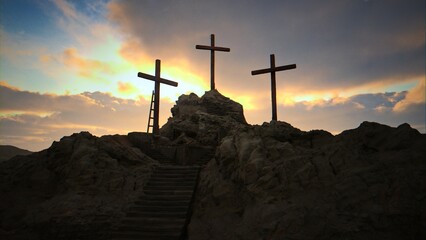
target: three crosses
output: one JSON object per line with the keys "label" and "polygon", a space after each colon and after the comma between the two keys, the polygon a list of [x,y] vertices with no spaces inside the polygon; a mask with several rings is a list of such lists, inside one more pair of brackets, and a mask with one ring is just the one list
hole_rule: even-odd
{"label": "three crosses", "polygon": [[[155,83],[154,98],[155,96],[154,102],[153,135],[159,135],[159,120],[160,98],[160,85],[161,83],[177,87],[179,83],[165,79],[160,77],[161,67],[161,61],[157,59],[155,69],[155,76],[154,76],[139,72],[138,77],[154,81]],[[294,64],[276,67],[274,54],[270,54],[270,68],[263,69],[252,71],[251,74],[254,75],[269,73],[271,74],[271,89],[272,111],[272,120],[277,120],[276,93],[276,72],[286,70],[295,69],[296,65]],[[230,48],[221,47],[215,46],[215,38],[214,34],[211,34],[211,46],[200,45],[196,45],[196,49],[203,50],[210,50],[211,54],[211,90],[215,90],[215,76],[214,72],[215,66],[215,51],[230,52]]]}

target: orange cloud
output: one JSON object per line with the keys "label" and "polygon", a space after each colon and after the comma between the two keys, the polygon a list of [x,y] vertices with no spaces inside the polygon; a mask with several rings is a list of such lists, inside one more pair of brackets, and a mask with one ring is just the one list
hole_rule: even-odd
{"label": "orange cloud", "polygon": [[123,82],[119,81],[118,84],[118,91],[122,93],[128,94],[135,93],[137,92],[137,88],[135,86],[128,82]]}
{"label": "orange cloud", "polygon": [[393,111],[397,112],[401,112],[411,105],[424,103],[426,102],[425,91],[425,80],[420,80],[417,85],[408,92],[406,98],[399,102],[394,106]]}

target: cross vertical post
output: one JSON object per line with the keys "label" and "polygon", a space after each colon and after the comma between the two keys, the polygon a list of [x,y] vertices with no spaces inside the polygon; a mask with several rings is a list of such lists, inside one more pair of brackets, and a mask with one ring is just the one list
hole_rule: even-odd
{"label": "cross vertical post", "polygon": [[[276,97],[276,73],[275,71],[271,71],[271,92],[272,110],[272,120],[277,120],[277,116]],[[270,57],[270,67],[271,69],[275,68],[275,58],[274,54],[271,54]]]}
{"label": "cross vertical post", "polygon": [[160,79],[161,65],[161,61],[157,59],[156,61],[155,68],[155,89],[154,112],[153,134],[158,134],[159,132],[159,119],[160,99]]}
{"label": "cross vertical post", "polygon": [[[215,89],[215,52],[214,50],[210,50],[211,52],[211,90]],[[211,46],[214,47],[215,45],[215,35],[213,34],[211,34]]]}
{"label": "cross vertical post", "polygon": [[210,46],[200,45],[196,45],[195,48],[201,50],[210,50],[211,54],[211,90],[214,90],[215,88],[215,51],[217,51],[230,52],[230,48],[220,47],[215,46],[215,35],[213,34],[211,34],[211,44]]}
{"label": "cross vertical post", "polygon": [[270,54],[270,68],[265,69],[255,70],[251,72],[252,75],[256,75],[260,74],[269,73],[271,74],[271,92],[272,112],[272,119],[273,121],[277,121],[277,116],[276,95],[276,72],[279,71],[294,69],[296,68],[296,64],[287,65],[283,66],[276,67],[275,64],[275,58],[274,54]]}
{"label": "cross vertical post", "polygon": [[139,72],[138,77],[150,80],[155,82],[154,95],[154,110],[153,129],[153,133],[155,136],[159,135],[159,122],[160,100],[160,85],[161,83],[169,85],[176,87],[178,86],[178,83],[176,82],[161,78],[161,61],[157,59],[156,61],[155,68],[155,74],[154,76]]}

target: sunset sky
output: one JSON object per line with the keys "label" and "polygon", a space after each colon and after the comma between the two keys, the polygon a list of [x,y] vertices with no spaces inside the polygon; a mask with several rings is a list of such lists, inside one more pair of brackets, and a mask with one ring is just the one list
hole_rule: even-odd
{"label": "sunset sky", "polygon": [[146,131],[150,100],[155,83],[136,77],[139,71],[154,75],[155,59],[162,59],[162,77],[179,82],[179,87],[161,86],[161,99],[160,126],[171,116],[170,109],[180,95],[193,92],[200,96],[210,88],[210,55],[208,51],[195,50],[195,44],[210,45],[210,34],[215,33],[217,46],[229,47],[231,52],[216,52],[216,87],[224,95],[242,104],[247,121],[252,124],[261,124],[271,120],[270,79],[268,74],[251,76],[252,70],[269,67],[269,54],[275,54],[276,65],[297,64],[297,69],[277,73],[278,119],[303,130],[322,129],[337,134],[346,129],[357,128],[362,121],[375,121],[395,127],[406,122],[425,134],[425,0],[419,0],[262,0],[173,0],[116,0],[0,0],[0,144],[16,146],[34,151],[45,149],[63,136],[82,131],[90,131],[93,135],[124,134],[134,131]]}

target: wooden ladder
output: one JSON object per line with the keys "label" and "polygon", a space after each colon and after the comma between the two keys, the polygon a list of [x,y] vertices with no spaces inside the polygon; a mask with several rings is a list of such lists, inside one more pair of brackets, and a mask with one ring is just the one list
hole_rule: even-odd
{"label": "wooden ladder", "polygon": [[152,91],[152,95],[150,107],[149,117],[148,120],[147,133],[149,133],[149,129],[151,126],[152,130],[154,126],[152,125],[151,124],[151,120],[152,120],[155,118],[152,116],[154,111],[154,107],[155,91]]}

